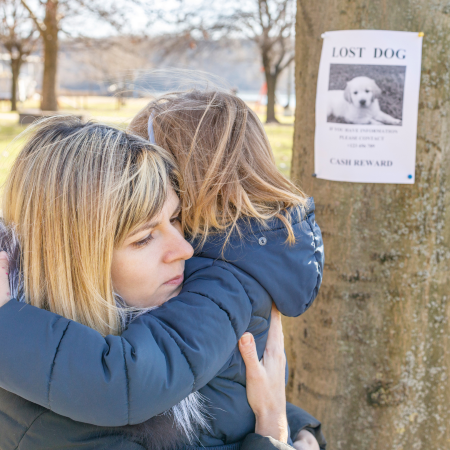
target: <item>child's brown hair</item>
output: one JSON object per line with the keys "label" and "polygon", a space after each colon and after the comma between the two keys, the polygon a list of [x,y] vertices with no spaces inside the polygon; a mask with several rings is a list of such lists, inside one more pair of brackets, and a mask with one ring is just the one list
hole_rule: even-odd
{"label": "child's brown hair", "polygon": [[211,231],[227,231],[227,239],[233,230],[239,231],[238,218],[255,218],[262,224],[274,217],[281,218],[287,229],[289,242],[296,242],[290,220],[292,211],[306,207],[307,198],[305,194],[278,171],[270,144],[263,126],[257,116],[244,101],[236,96],[225,92],[192,90],[192,91],[167,94],[149,103],[131,122],[129,131],[142,137],[149,139],[148,122],[151,116],[154,138],[157,144],[172,153],[178,163],[183,181],[182,192],[182,220],[184,228],[192,237],[201,239],[202,244]]}

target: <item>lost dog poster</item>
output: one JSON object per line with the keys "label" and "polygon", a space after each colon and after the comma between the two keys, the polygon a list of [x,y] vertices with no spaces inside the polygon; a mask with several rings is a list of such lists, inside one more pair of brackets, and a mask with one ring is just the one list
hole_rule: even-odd
{"label": "lost dog poster", "polygon": [[316,107],[315,160],[315,177],[329,180],[370,183],[414,183],[417,124],[420,78],[422,39],[421,33],[390,31],[353,30],[328,32],[324,34],[317,89]]}

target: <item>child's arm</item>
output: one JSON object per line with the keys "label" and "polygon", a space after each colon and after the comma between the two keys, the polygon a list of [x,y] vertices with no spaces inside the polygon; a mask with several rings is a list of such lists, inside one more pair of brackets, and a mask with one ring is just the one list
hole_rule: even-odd
{"label": "child's arm", "polygon": [[87,327],[47,311],[12,300],[0,309],[0,387],[72,419],[97,425],[112,426],[141,423],[173,406],[193,391],[198,390],[213,378],[226,362],[250,322],[251,304],[242,286],[231,273],[203,258],[195,258],[191,265],[194,269],[186,282],[181,294],[157,309],[133,321],[122,335],[102,337],[99,333]]}
{"label": "child's arm", "polygon": [[290,403],[287,403],[286,407],[291,439],[294,443],[294,448],[302,450],[317,450],[315,449],[325,450],[327,444],[321,429],[321,423],[307,412],[300,408]]}
{"label": "child's arm", "polygon": [[326,442],[321,430],[321,424],[316,419],[300,408],[287,402],[287,416],[289,423],[291,438],[293,442],[292,446],[286,443],[273,438],[270,436],[264,436],[260,434],[254,433],[247,435],[242,444],[241,450],[322,450],[326,450]]}
{"label": "child's arm", "polygon": [[241,446],[241,450],[294,450],[294,448],[286,443],[276,440],[269,436],[262,436],[256,433],[252,433],[247,435],[243,442]]}

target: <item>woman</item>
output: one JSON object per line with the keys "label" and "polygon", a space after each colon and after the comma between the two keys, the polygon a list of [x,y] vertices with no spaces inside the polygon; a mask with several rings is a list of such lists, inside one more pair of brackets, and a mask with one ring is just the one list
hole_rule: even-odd
{"label": "woman", "polygon": [[[242,445],[241,450],[287,450],[291,448],[287,443],[289,430],[286,412],[285,385],[285,357],[281,319],[281,315],[274,306],[272,313],[271,325],[263,359],[259,361],[253,336],[246,332],[239,342],[239,348],[246,365],[247,383],[247,390],[249,402],[256,415],[255,433],[247,436]],[[317,423],[314,418],[310,417],[311,425],[308,429],[302,427],[298,433],[295,429],[292,437],[294,448],[298,450],[311,447],[319,449],[318,441],[321,449],[325,449],[326,442]],[[0,294],[0,308],[10,300],[10,292],[5,289],[9,283],[8,278],[9,264],[6,252],[0,252]],[[287,404],[291,423],[298,419],[299,413],[295,406]],[[123,441],[123,450],[136,448]],[[95,448],[101,448],[101,439],[99,434],[99,440],[95,442]],[[84,423],[77,426],[85,428]],[[5,431],[2,435],[7,435],[9,431]],[[4,425],[0,425],[0,429],[4,429]],[[18,399],[22,404],[27,403]],[[303,419],[304,414],[300,413]],[[261,395],[262,391],[266,395]]]}
{"label": "woman", "polygon": [[[178,202],[176,194],[176,173],[169,157],[161,150],[148,145],[145,141],[103,126],[83,125],[70,119],[54,119],[41,126],[22,152],[7,186],[6,220],[16,224],[23,248],[24,294],[40,306],[77,321],[71,323],[59,319],[48,329],[42,329],[42,335],[51,339],[59,333],[70,336],[71,328],[85,324],[105,335],[111,330],[118,332],[133,314],[141,312],[142,305],[157,307],[178,293],[185,260],[192,256],[192,249],[181,235],[178,220]],[[169,448],[179,442],[180,435],[172,431],[172,416],[159,417],[142,426],[118,430],[81,425],[3,391],[1,404],[8,410],[4,412],[16,424],[24,422],[23,418],[28,417],[20,443],[25,449],[27,440],[48,439],[31,448],[63,448],[69,443],[78,445],[111,448],[123,444],[123,439],[143,441],[150,435],[146,448]],[[173,373],[172,359],[176,357],[173,338],[149,327],[146,348],[131,353],[127,361],[127,371],[134,371],[150,349],[163,356],[157,363]],[[157,379],[149,379],[149,385],[158,391],[159,404],[153,407],[159,414],[191,393],[191,386],[188,375],[179,377],[180,367],[163,384]],[[138,250],[150,221],[157,232],[157,245],[153,247],[151,257],[141,257],[143,266],[137,266],[132,269],[146,275],[141,278],[144,284],[131,293],[124,277],[129,253]],[[203,426],[198,399],[190,397],[179,411],[182,431],[189,435],[194,425]],[[220,338],[211,334],[207,375],[219,371],[221,362],[214,352],[214,346]],[[125,352],[130,341],[110,337],[104,350]],[[65,377],[57,373],[62,364],[54,364],[57,355],[52,355],[53,363],[49,378],[63,383]],[[2,437],[12,442],[22,432],[7,425]],[[22,324],[26,325],[27,306],[10,303],[2,308],[20,308]],[[52,392],[36,385],[36,398],[44,396],[52,403]],[[113,284],[127,299],[128,308],[113,294]],[[74,351],[84,344],[76,341],[73,346]],[[14,380],[6,388],[14,391]],[[174,409],[171,414],[177,422],[177,413]],[[106,370],[106,378],[115,376]],[[112,404],[118,399],[107,398]],[[42,361],[49,355],[42,355]]]}

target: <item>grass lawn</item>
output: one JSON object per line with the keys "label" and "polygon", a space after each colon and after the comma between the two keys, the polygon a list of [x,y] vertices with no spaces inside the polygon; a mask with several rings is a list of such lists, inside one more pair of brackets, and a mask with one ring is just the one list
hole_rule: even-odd
{"label": "grass lawn", "polygon": [[16,136],[26,128],[15,123],[10,123],[10,121],[4,121],[0,119],[0,188],[4,182],[10,167],[20,147],[21,142],[19,140],[12,144],[11,143]]}
{"label": "grass lawn", "polygon": [[[134,115],[147,103],[148,99],[127,99],[125,105],[118,110],[117,99],[110,97],[60,97],[60,108],[65,111],[80,114],[98,121],[121,127],[125,127]],[[18,124],[18,115],[7,110],[9,102],[0,102],[0,186],[2,186],[15,157],[23,144],[23,140],[17,140],[11,145],[12,140],[26,128]],[[265,126],[276,160],[278,168],[284,175],[289,176],[291,159],[293,135],[293,117],[283,117],[281,108],[278,112],[279,124],[269,124]],[[264,106],[249,105],[254,108],[261,120],[264,120]],[[23,108],[37,108],[38,104],[34,101],[27,101]]]}

